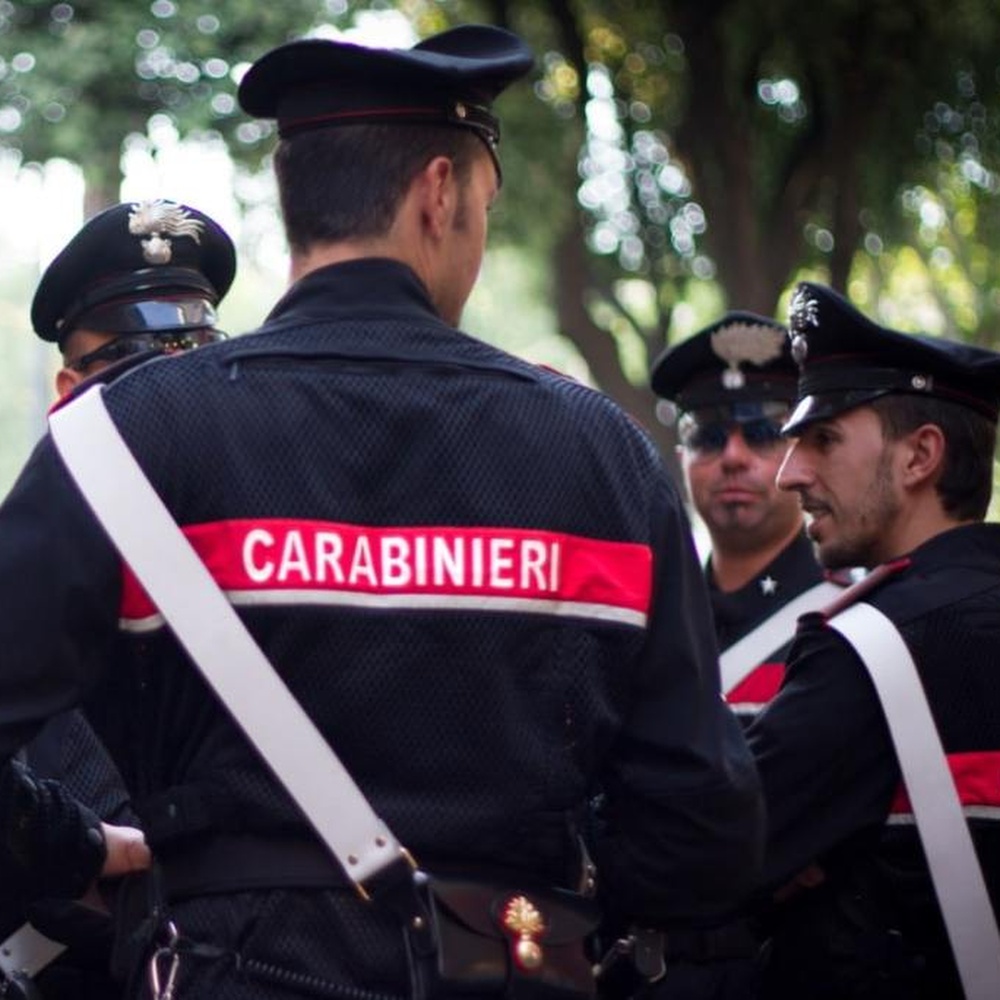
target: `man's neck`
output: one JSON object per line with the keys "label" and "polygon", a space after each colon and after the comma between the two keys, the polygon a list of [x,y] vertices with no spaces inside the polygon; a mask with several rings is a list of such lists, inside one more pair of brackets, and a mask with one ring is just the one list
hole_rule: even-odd
{"label": "man's neck", "polygon": [[304,251],[293,251],[291,255],[290,268],[290,283],[294,283],[313,271],[331,265],[360,259],[380,257],[400,260],[404,263],[408,263],[398,252],[394,251],[381,241],[370,241],[345,241],[333,243],[314,244]]}
{"label": "man's neck", "polygon": [[716,588],[725,593],[730,593],[740,590],[756,577],[782,553],[800,533],[803,525],[799,524],[793,531],[762,547],[749,551],[734,550],[713,546],[711,557],[712,574]]}

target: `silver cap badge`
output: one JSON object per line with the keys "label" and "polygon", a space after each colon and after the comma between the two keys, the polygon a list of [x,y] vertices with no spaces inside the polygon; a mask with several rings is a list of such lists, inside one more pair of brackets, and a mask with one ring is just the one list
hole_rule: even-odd
{"label": "silver cap badge", "polygon": [[782,330],[761,324],[737,322],[728,324],[711,334],[710,341],[712,350],[727,366],[721,377],[723,386],[728,389],[738,389],[744,386],[746,379],[739,366],[745,362],[761,366],[780,357],[785,334]]}
{"label": "silver cap badge", "polygon": [[168,236],[188,236],[198,243],[205,223],[193,217],[181,206],[163,199],[152,199],[138,202],[132,206],[128,219],[129,232],[134,235],[149,237],[142,240],[143,258],[149,264],[160,265],[169,263],[172,256],[172,243]]}
{"label": "silver cap badge", "polygon": [[794,293],[790,301],[789,310],[789,334],[791,338],[791,350],[792,358],[799,367],[803,365],[808,355],[808,344],[806,333],[808,327],[818,327],[819,323],[817,314],[818,303],[805,288],[798,288]]}

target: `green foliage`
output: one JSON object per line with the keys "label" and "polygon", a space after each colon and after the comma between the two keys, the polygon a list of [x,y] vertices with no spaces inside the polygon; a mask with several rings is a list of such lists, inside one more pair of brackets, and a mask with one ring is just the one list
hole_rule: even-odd
{"label": "green foliage", "polygon": [[[607,288],[623,273],[647,277],[677,302],[693,281],[718,281],[731,305],[770,311],[799,270],[808,267],[843,288],[858,256],[868,257],[884,275],[892,259],[877,260],[895,244],[918,244],[939,283],[975,285],[992,276],[989,246],[1000,223],[997,200],[1000,165],[1000,97],[996,91],[999,20],[993,0],[839,0],[809,6],[788,0],[634,3],[624,0],[570,4],[563,0],[531,5],[532,11],[562,28],[559,49],[580,76],[577,116],[588,124],[581,165],[580,199],[588,214],[590,247],[602,261],[594,273]],[[943,307],[958,299],[973,304],[952,322],[956,333],[997,329],[996,306],[990,294],[961,295],[953,289],[939,297]],[[936,230],[950,251],[949,263],[904,194],[925,187],[941,199],[948,223]],[[502,6],[514,21],[527,3],[511,0]]]}
{"label": "green foliage", "polygon": [[[251,0],[78,0],[74,3],[0,0],[0,145],[18,148],[26,161],[68,155],[87,171],[90,212],[116,197],[123,139],[146,135],[151,115],[164,116],[181,135],[220,135],[236,161],[253,170],[268,156],[274,137],[270,123],[249,121],[235,106],[236,83],[246,63],[282,40],[332,26],[345,28],[368,9],[401,9],[419,36],[471,19],[505,24],[524,34],[538,54],[538,73],[503,96],[505,187],[493,224],[496,243],[524,249],[540,269],[537,286],[555,305],[556,322],[577,341],[597,382],[616,394],[644,380],[644,363],[670,335],[681,336],[724,305],[774,313],[793,279],[808,272],[892,313],[886,292],[919,284],[921,310],[899,310],[905,321],[994,344],[1000,336],[1000,266],[994,249],[1000,237],[1000,95],[997,90],[1000,22],[992,0],[834,0],[808,5],[790,0],[662,0],[654,5],[612,0],[299,0],[270,5]],[[644,282],[655,310],[637,310],[621,290]],[[587,255],[569,253],[578,237],[586,240]]]}
{"label": "green foliage", "polygon": [[121,142],[132,132],[143,133],[152,114],[167,114],[182,134],[211,130],[224,135],[235,158],[258,162],[271,132],[269,123],[248,123],[236,106],[235,93],[241,68],[272,46],[326,24],[345,26],[359,5],[343,0],[290,0],[267,4],[249,0],[153,0],[149,4],[128,0],[78,0],[72,3],[2,1],[0,5],[0,107],[8,116],[0,125],[5,143],[20,149],[28,162],[63,155],[82,163],[90,184],[110,193],[118,183]]}

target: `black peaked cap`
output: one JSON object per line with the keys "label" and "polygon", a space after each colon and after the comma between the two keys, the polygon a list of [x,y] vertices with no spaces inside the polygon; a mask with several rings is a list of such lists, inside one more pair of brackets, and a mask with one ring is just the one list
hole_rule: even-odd
{"label": "black peaked cap", "polygon": [[231,287],[236,268],[236,252],[230,236],[211,218],[196,209],[167,200],[157,199],[114,205],[89,219],[46,269],[35,292],[31,308],[32,325],[39,338],[58,343],[93,310],[113,303],[149,299],[188,297],[206,300],[214,307]]}
{"label": "black peaked cap", "polygon": [[239,84],[238,97],[242,110],[255,117],[276,119],[282,137],[306,129],[355,123],[441,123],[477,129],[494,146],[499,138],[499,125],[487,107],[507,86],[533,68],[533,54],[520,37],[504,29],[486,25],[465,25],[431,36],[409,49],[379,49],[333,39],[299,39],[270,50],[252,65]]}
{"label": "black peaked cap", "polygon": [[947,399],[977,411],[995,421],[1000,409],[1000,354],[984,348],[939,337],[898,332],[881,326],[856,309],[846,298],[827,286],[804,281],[797,286],[790,304],[789,321],[792,355],[800,369],[796,406],[783,432],[794,435],[811,422],[835,416],[888,394],[911,394]]}
{"label": "black peaked cap", "polygon": [[702,407],[748,402],[781,401],[790,402],[795,398],[797,369],[792,359],[786,327],[774,320],[746,311],[730,311],[715,322],[661,353],[651,368],[651,386],[656,394],[675,403],[680,410],[688,411]]}

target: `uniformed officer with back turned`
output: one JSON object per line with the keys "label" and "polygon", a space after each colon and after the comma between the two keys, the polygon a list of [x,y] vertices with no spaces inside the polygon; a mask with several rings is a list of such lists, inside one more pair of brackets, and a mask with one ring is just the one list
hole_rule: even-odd
{"label": "uniformed officer with back turned", "polygon": [[[504,872],[526,882],[568,887],[579,877],[578,830],[596,790],[607,802],[595,853],[602,889],[631,919],[662,924],[709,918],[752,884],[762,832],[758,783],[738,725],[721,700],[709,606],[681,503],[650,439],[608,398],[463,334],[456,328],[483,257],[488,213],[499,194],[499,126],[492,101],[533,64],[521,39],[499,28],[465,25],[403,50],[374,50],[324,38],[292,42],[262,56],[240,82],[242,108],[279,124],[275,164],[292,263],[292,284],[258,332],[130,371],[103,391],[111,417],[148,477],[278,672],[387,825],[427,871]],[[139,590],[122,584],[120,561],[46,438],[0,511],[0,602],[17,612],[0,614],[0,753],[10,754],[52,710],[68,707],[103,681],[112,713],[130,727],[109,749],[130,765],[127,780],[159,867],[152,905],[133,928],[135,995],[143,995],[149,960],[164,947],[178,998],[403,997],[411,989],[401,929],[396,917],[359,897]],[[44,704],[28,678],[44,678]]]}

